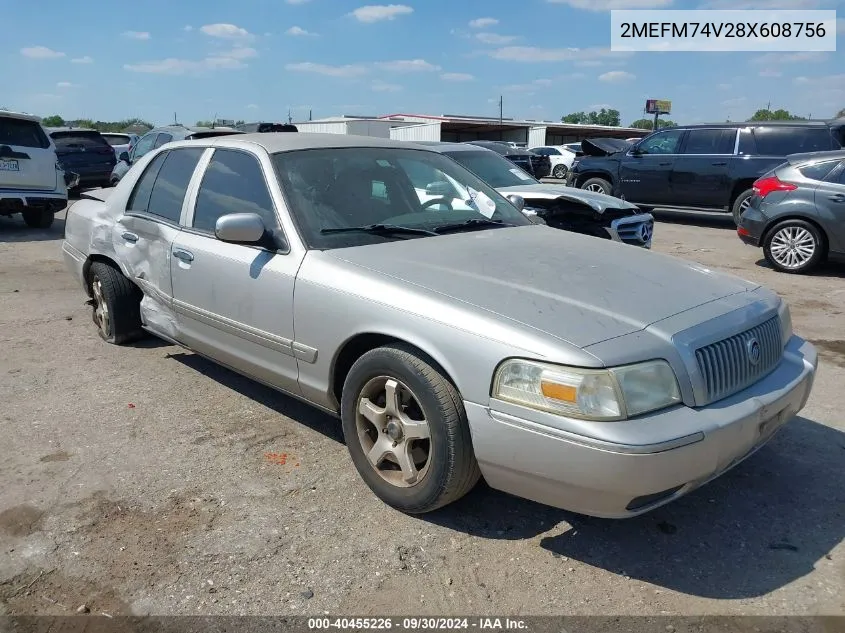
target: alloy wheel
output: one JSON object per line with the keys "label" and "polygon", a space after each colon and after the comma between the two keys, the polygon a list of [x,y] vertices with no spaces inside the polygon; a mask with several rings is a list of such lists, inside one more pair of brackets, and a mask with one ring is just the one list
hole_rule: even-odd
{"label": "alloy wheel", "polygon": [[430,439],[430,428],[417,397],[407,385],[392,377],[381,376],[369,380],[359,394],[356,410],[356,423],[357,437],[372,468],[387,482],[398,487],[411,487],[422,481],[432,460],[432,445]]}
{"label": "alloy wheel", "polygon": [[604,189],[601,185],[596,183],[593,183],[586,186],[585,189],[589,191],[601,193],[604,193]]}
{"label": "alloy wheel", "polygon": [[818,246],[812,234],[806,228],[795,226],[789,226],[778,230],[771,239],[770,250],[772,256],[778,264],[789,269],[796,269],[805,266],[813,257]]}
{"label": "alloy wheel", "polygon": [[110,333],[110,316],[107,302],[104,295],[101,280],[96,275],[92,282],[92,292],[94,300],[94,318],[95,322],[105,337],[108,337]]}

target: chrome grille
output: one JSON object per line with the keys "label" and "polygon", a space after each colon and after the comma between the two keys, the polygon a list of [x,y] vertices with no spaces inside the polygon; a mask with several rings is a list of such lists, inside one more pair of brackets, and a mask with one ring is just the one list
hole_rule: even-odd
{"label": "chrome grille", "polygon": [[654,229],[654,222],[653,217],[649,214],[639,214],[621,218],[613,221],[607,230],[612,239],[628,244],[650,248]]}
{"label": "chrome grille", "polygon": [[[773,317],[767,321],[744,332],[700,348],[695,351],[696,360],[703,379],[708,403],[727,397],[749,386],[771,371],[778,363],[782,355],[782,344],[778,317]],[[749,349],[754,339],[759,343],[760,357],[756,365],[751,361]]]}

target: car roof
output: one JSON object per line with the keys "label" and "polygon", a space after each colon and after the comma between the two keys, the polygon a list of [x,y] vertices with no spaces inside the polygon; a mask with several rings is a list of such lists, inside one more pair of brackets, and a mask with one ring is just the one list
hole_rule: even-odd
{"label": "car roof", "polygon": [[0,110],[0,117],[17,118],[15,119],[28,120],[37,122],[41,121],[40,117],[32,114],[1,109]]}
{"label": "car roof", "polygon": [[152,133],[171,132],[179,133],[185,135],[185,136],[199,132],[209,132],[217,130],[222,131],[240,132],[234,128],[222,126],[211,127],[201,126],[168,125],[153,128],[144,134]]}
{"label": "car roof", "polygon": [[58,133],[70,132],[77,133],[81,132],[84,133],[95,133],[99,134],[99,131],[91,128],[75,127],[50,127],[46,128],[49,134]]}
{"label": "car roof", "polygon": [[254,133],[219,136],[187,141],[183,143],[189,146],[193,145],[236,146],[246,143],[260,146],[270,153],[312,149],[368,147],[385,148],[403,148],[421,150],[430,149],[410,142],[375,137],[324,133],[308,133],[272,132],[270,133]]}
{"label": "car roof", "polygon": [[792,120],[790,121],[757,121],[735,122],[709,123],[704,123],[685,125],[681,125],[659,128],[658,132],[668,129],[685,129],[708,128],[735,128],[758,127],[826,127],[839,121],[815,120]]}
{"label": "car roof", "polygon": [[787,161],[792,165],[808,162],[828,160],[845,160],[845,149],[840,150],[811,152],[791,154],[786,157]]}
{"label": "car roof", "polygon": [[413,144],[427,147],[428,148],[441,153],[448,152],[455,152],[480,151],[493,151],[483,146],[452,142],[430,141],[418,141]]}

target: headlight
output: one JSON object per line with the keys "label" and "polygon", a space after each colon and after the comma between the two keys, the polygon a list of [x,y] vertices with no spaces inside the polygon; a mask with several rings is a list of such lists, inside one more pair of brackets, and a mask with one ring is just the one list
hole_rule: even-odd
{"label": "headlight", "polygon": [[785,346],[793,334],[793,329],[790,310],[788,304],[785,300],[781,299],[778,311],[781,332],[782,344]]}
{"label": "headlight", "polygon": [[540,410],[575,418],[600,421],[620,420],[667,407],[680,402],[680,392],[674,372],[666,361],[654,361],[608,369],[596,370],[561,366],[520,359],[511,359],[503,363],[496,372],[493,387],[493,398]]}

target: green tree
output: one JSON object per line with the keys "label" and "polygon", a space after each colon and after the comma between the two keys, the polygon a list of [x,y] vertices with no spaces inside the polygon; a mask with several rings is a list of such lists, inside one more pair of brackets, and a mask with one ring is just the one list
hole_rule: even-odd
{"label": "green tree", "polygon": [[209,120],[198,120],[195,125],[198,127],[211,127],[213,126],[213,122]]}
{"label": "green tree", "polygon": [[794,115],[783,109],[778,109],[774,111],[767,109],[760,109],[753,114],[749,121],[771,121],[794,120],[804,120],[805,117]]}
{"label": "green tree", "polygon": [[835,118],[840,118],[845,117],[845,108],[844,108],[837,113]]}
{"label": "green tree", "polygon": [[60,127],[65,125],[64,119],[59,115],[51,115],[53,116],[44,117],[42,120],[42,124],[47,127]]}
{"label": "green tree", "polygon": [[602,108],[599,112],[593,111],[588,113],[581,111],[568,114],[561,118],[562,123],[577,124],[586,124],[612,126],[620,126],[620,114],[618,110]]}
{"label": "green tree", "polygon": [[[634,128],[648,130],[652,130],[654,123],[653,119],[642,118],[631,123],[629,127]],[[666,127],[672,127],[677,125],[677,123],[671,120],[658,119],[658,129]]]}

